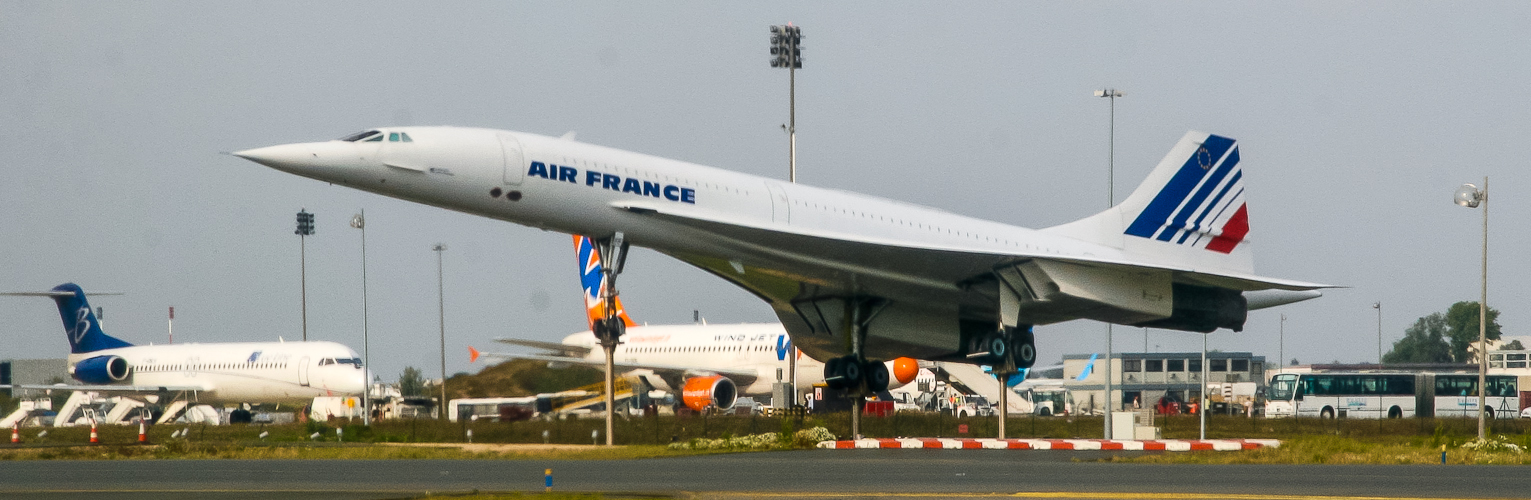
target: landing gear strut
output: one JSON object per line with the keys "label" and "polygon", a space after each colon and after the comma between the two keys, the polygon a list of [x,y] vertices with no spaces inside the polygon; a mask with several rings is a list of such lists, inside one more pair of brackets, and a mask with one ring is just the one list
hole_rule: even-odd
{"label": "landing gear strut", "polygon": [[1006,421],[1008,414],[1009,381],[1011,377],[1033,366],[1036,360],[1036,352],[1033,332],[1029,325],[1020,325],[1012,327],[1002,325],[994,331],[970,340],[967,358],[991,366],[999,384],[997,438],[1006,439]]}
{"label": "landing gear strut", "polygon": [[604,291],[605,305],[603,317],[595,321],[591,329],[605,352],[604,397],[606,412],[606,446],[614,445],[613,433],[615,408],[614,395],[614,350],[621,342],[621,337],[625,332],[625,323],[618,313],[615,280],[622,270],[628,248],[622,232],[616,232],[614,236],[596,241],[597,249],[605,263],[602,269],[605,283]]}
{"label": "landing gear strut", "polygon": [[867,326],[886,304],[886,300],[873,298],[853,298],[845,300],[845,331],[848,337],[850,354],[829,360],[825,363],[824,374],[826,383],[831,389],[844,390],[852,399],[852,439],[860,437],[860,419],[866,397],[887,390],[892,377],[883,361],[866,359],[863,348]]}

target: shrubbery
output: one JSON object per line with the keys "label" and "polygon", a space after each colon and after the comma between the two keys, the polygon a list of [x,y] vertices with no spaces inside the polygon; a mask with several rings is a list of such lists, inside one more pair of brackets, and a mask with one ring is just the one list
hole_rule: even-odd
{"label": "shrubbery", "polygon": [[671,443],[668,448],[682,450],[755,450],[778,449],[810,448],[822,441],[835,440],[835,435],[822,426],[798,431],[785,438],[783,433],[766,433],[716,439],[698,438],[683,442]]}

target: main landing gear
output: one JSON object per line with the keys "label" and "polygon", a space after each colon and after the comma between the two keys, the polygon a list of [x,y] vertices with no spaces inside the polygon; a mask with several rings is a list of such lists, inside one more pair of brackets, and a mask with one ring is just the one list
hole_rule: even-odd
{"label": "main landing gear", "polygon": [[999,394],[996,414],[998,418],[997,432],[999,440],[1007,438],[1005,426],[1008,415],[1009,380],[1013,376],[1033,366],[1036,360],[1036,352],[1033,332],[1030,325],[1020,325],[1013,327],[1002,325],[997,329],[987,334],[975,336],[969,341],[967,358],[990,366],[999,383]]}
{"label": "main landing gear", "polygon": [[996,374],[1014,374],[1023,369],[1028,369],[1036,363],[1036,352],[1034,336],[1030,325],[1020,325],[1015,327],[1005,326],[997,330],[981,336],[975,336],[969,340],[967,359],[971,361],[992,366]]}

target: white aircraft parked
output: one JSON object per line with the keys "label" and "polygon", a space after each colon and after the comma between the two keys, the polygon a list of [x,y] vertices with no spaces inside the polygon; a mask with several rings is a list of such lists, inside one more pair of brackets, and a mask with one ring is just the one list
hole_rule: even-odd
{"label": "white aircraft parked", "polygon": [[[708,406],[724,409],[732,408],[737,395],[771,395],[779,372],[786,378],[793,349],[789,336],[780,323],[717,325],[638,325],[629,318],[619,298],[614,298],[618,317],[626,326],[625,343],[616,348],[614,362],[617,368],[636,371],[653,387],[682,396],[682,402],[699,412]],[[559,343],[509,338],[495,339],[500,342],[550,351],[544,355],[482,353],[469,346],[470,359],[474,361],[481,357],[531,359],[557,364],[580,364],[603,367],[605,359],[593,330],[596,323],[603,318],[605,305],[605,275],[600,253],[589,238],[575,234],[574,241],[590,330],[569,335]],[[883,374],[891,374],[891,380],[884,382],[891,390],[909,384],[920,370],[916,359],[899,358],[885,363]],[[800,387],[823,381],[821,363],[798,353],[796,384]]]}
{"label": "white aircraft parked", "polygon": [[59,389],[108,393],[159,395],[167,401],[184,392],[195,402],[264,403],[308,404],[316,397],[360,395],[364,389],[364,369],[360,357],[348,347],[332,342],[199,343],[137,346],[103,333],[82,289],[73,283],[65,283],[45,292],[0,293],[11,296],[43,296],[52,298],[57,304],[71,350],[67,360],[69,374],[85,385],[20,385],[0,386],[28,389]]}
{"label": "white aircraft parked", "polygon": [[[1233,138],[1188,132],[1130,196],[1113,208],[1078,221],[1039,231],[865,195],[785,182],[679,161],[529,133],[457,127],[400,127],[369,130],[332,141],[281,145],[241,151],[236,155],[285,172],[448,209],[596,239],[617,273],[628,244],[656,249],[740,286],[768,302],[799,347],[812,358],[825,360],[826,379],[834,385],[869,390],[862,375],[882,366],[875,359],[908,358],[988,363],[1006,374],[1036,361],[1032,326],[1079,319],[1185,331],[1241,330],[1249,310],[1314,298],[1326,285],[1254,275],[1240,154]],[[609,315],[596,330],[620,337],[623,324]]]}

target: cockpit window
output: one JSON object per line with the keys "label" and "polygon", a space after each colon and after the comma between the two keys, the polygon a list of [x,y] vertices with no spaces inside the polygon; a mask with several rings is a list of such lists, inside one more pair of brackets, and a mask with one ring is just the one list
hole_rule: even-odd
{"label": "cockpit window", "polygon": [[408,134],[401,131],[400,135],[402,139],[402,142],[412,142],[412,140]]}
{"label": "cockpit window", "polygon": [[390,132],[388,140],[390,142],[400,142],[400,134],[397,132]]}
{"label": "cockpit window", "polygon": [[363,360],[360,358],[324,358],[319,361],[319,366],[323,366],[335,364],[345,364],[352,365],[359,369],[363,366]]}
{"label": "cockpit window", "polygon": [[379,142],[383,140],[383,135],[381,133],[362,140],[361,142]]}
{"label": "cockpit window", "polygon": [[382,139],[382,132],[375,130],[368,130],[346,136],[338,140],[347,142],[370,141],[377,141]]}

